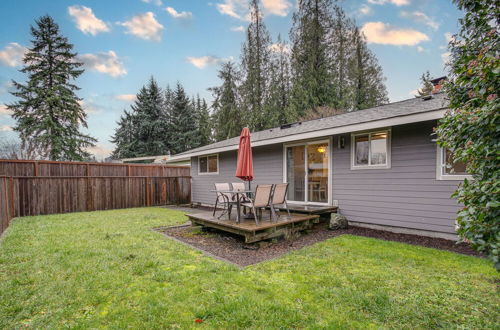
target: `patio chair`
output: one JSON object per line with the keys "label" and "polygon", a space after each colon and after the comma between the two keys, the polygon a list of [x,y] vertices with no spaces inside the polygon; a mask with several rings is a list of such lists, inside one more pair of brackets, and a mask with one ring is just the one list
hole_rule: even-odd
{"label": "patio chair", "polygon": [[[245,186],[245,183],[241,182],[234,182],[232,183],[231,183],[233,190],[238,191],[243,191],[247,190]],[[246,203],[250,202],[250,200],[247,195],[243,194],[240,195],[240,202],[242,203]],[[246,214],[246,208],[247,207],[243,206],[243,213]]]}
{"label": "patio chair", "polygon": [[288,183],[281,183],[279,184],[275,184],[274,187],[272,197],[270,202],[270,206],[271,212],[273,218],[276,219],[276,216],[280,218],[280,214],[276,212],[276,210],[275,206],[278,205],[284,205],[289,217],[291,217],[286,200],[286,198],[288,187]]}
{"label": "patio chair", "polygon": [[229,193],[218,192],[221,191],[226,191],[231,190],[229,183],[214,183],[217,197],[216,198],[213,214],[214,218],[216,213],[218,204],[221,203],[223,206],[223,210],[221,214],[219,215],[218,219],[219,219],[227,212],[229,221],[231,216],[232,206],[237,203],[233,200],[233,195]]}
{"label": "patio chair", "polygon": [[[254,198],[249,198],[250,202],[243,203],[240,205],[251,208],[255,217],[255,221],[257,226],[262,217],[262,209],[268,207],[271,198],[273,185],[271,184],[266,184],[262,185],[257,185],[255,192]],[[258,209],[259,213],[256,213]],[[270,217],[271,220],[271,214]]]}

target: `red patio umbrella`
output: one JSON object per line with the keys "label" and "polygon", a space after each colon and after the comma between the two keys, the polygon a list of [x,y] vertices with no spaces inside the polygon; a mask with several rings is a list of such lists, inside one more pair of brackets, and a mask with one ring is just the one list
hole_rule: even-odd
{"label": "red patio umbrella", "polygon": [[250,182],[253,180],[254,176],[253,168],[252,151],[250,139],[250,130],[246,127],[241,131],[238,153],[236,173],[235,176],[245,181],[249,181],[249,190],[251,190]]}

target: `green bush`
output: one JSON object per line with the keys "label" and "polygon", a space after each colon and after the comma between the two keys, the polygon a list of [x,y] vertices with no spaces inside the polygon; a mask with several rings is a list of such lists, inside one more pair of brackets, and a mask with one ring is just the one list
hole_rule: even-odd
{"label": "green bush", "polygon": [[500,271],[499,253],[500,231],[500,182],[499,178],[500,148],[499,101],[497,93],[500,89],[499,75],[500,71],[500,39],[498,31],[500,16],[498,1],[484,0],[454,0],[466,15],[460,20],[461,30],[450,43],[450,80],[445,86],[450,99],[450,109],[437,129],[438,143],[452,152],[455,159],[466,163],[468,172],[473,176],[473,180],[464,180],[454,195],[463,205],[457,219],[459,226],[458,233],[465,240],[469,241],[473,247],[487,255],[494,263],[496,268]]}

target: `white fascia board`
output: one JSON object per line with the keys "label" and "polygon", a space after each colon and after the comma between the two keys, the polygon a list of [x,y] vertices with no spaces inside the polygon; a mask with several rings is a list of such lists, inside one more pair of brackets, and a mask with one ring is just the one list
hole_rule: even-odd
{"label": "white fascia board", "polygon": [[[426,121],[439,119],[443,118],[447,110],[446,108],[427,112],[401,116],[378,120],[367,122],[348,125],[320,130],[301,133],[274,138],[251,142],[252,147],[262,146],[280,143],[312,139],[317,138],[334,135],[381,128]],[[178,156],[172,156],[167,162],[173,161],[188,160],[192,157],[229,151],[237,150],[239,146],[235,145],[209,149]]]}

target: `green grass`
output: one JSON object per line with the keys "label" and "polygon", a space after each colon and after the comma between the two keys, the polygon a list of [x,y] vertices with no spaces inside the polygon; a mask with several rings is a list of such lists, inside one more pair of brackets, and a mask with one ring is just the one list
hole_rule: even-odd
{"label": "green grass", "polygon": [[[355,236],[341,236],[294,252],[283,257],[243,269],[203,256],[200,252],[168,239],[150,228],[186,222],[181,212],[158,208],[144,208],[21,218],[15,220],[0,241],[0,328],[57,328],[66,327],[89,328],[260,328],[493,328],[498,327],[500,316],[499,309],[498,274],[486,260],[437,250]],[[195,324],[197,318],[203,319],[203,323]]]}

